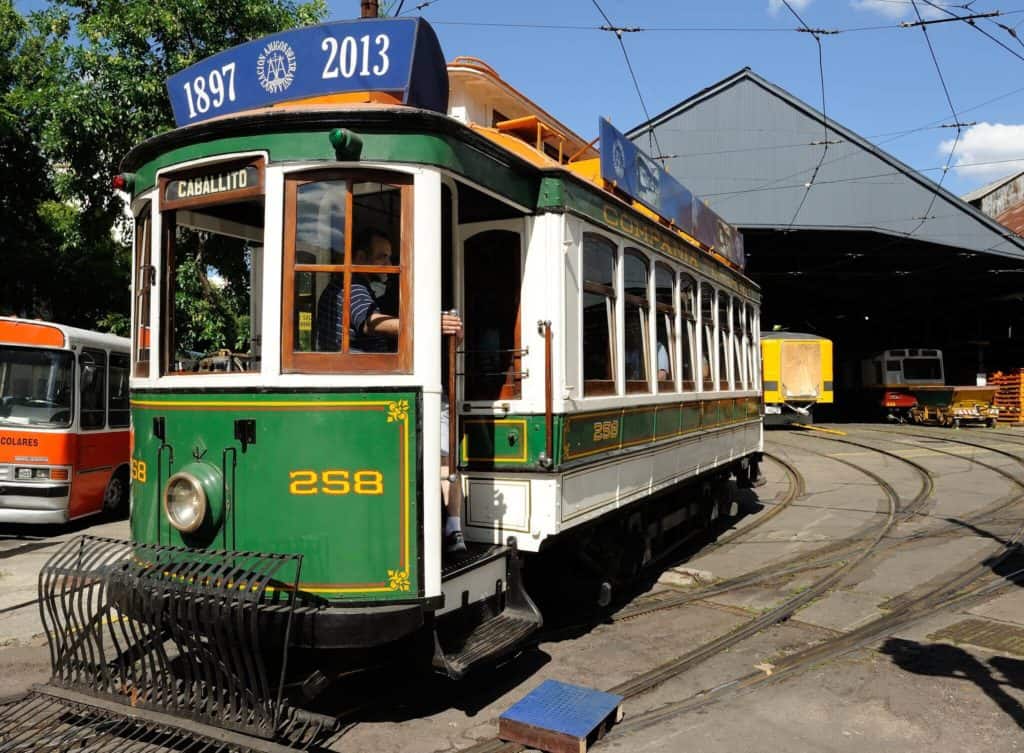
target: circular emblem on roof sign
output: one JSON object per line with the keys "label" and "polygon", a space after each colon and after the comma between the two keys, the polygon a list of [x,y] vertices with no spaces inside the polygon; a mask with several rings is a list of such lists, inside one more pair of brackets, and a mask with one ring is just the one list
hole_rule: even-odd
{"label": "circular emblem on roof sign", "polygon": [[620,181],[624,178],[625,174],[626,160],[622,143],[618,139],[613,143],[612,150],[612,163],[615,174]]}
{"label": "circular emblem on roof sign", "polygon": [[257,60],[257,74],[260,85],[268,92],[274,94],[287,90],[293,81],[297,66],[295,53],[288,43],[280,40],[275,40],[266,45]]}

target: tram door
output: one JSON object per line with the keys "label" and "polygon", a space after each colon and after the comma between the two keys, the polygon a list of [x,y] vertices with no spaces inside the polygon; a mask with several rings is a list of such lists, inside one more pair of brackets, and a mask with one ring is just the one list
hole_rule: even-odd
{"label": "tram door", "polygon": [[521,397],[522,367],[520,297],[522,274],[522,221],[466,225],[461,227],[464,313],[464,401],[503,401]]}

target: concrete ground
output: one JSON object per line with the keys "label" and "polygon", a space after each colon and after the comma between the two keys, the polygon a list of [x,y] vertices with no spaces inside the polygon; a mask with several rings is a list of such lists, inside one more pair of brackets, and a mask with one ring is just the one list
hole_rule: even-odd
{"label": "concrete ground", "polygon": [[[890,546],[847,573],[838,586],[794,615],[625,704],[626,719],[594,748],[611,751],[729,751],[959,753],[1024,750],[1024,595],[1013,585],[987,600],[959,609],[941,610],[896,630],[882,640],[756,690],[728,695],[710,706],[645,726],[630,722],[641,714],[762,669],[809,645],[827,641],[890,612],[901,598],[992,556],[1024,521],[1024,463],[996,452],[948,443],[947,439],[975,440],[1024,458],[1024,440],[971,430],[935,434],[933,441],[883,435],[864,427],[836,426],[851,438],[914,461],[932,472],[935,488],[921,514],[899,523],[886,540]],[[605,690],[729,631],[807,588],[821,572],[734,591],[671,610],[598,625],[544,643],[495,670],[483,672],[458,686],[443,679],[382,676],[341,688],[335,701],[362,706],[349,719],[355,723],[331,745],[334,750],[407,753],[458,750],[497,733],[497,716],[548,677]],[[878,484],[847,461],[884,477],[906,505],[922,488],[922,475],[899,459],[793,431],[767,433],[766,450],[795,464],[807,480],[806,494],[747,535],[719,548],[708,548],[665,572],[650,591],[661,592],[694,580],[712,581],[747,573],[843,538],[888,515],[889,499]],[[37,570],[53,548],[36,548],[26,532],[0,532],[0,696],[47,679],[48,657],[35,608],[17,608],[34,597]],[[737,529],[753,525],[784,498],[788,485],[780,465],[766,461],[767,484],[757,490],[760,511],[739,519]],[[125,522],[81,528],[100,535],[126,536]],[[980,518],[976,514],[1001,499],[1009,504],[997,513]],[[940,531],[945,535],[907,540],[907,535]]]}

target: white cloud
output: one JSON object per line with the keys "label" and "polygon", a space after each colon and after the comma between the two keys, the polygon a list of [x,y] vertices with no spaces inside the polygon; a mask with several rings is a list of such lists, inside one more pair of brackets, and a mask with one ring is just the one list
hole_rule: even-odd
{"label": "white cloud", "polygon": [[[874,12],[893,19],[916,20],[913,4],[910,0],[851,0],[850,7],[860,11]],[[923,18],[934,18],[947,15],[947,14],[921,0],[917,0],[917,7]],[[957,8],[951,12],[958,13]],[[937,6],[943,4],[936,1]]]}
{"label": "white cloud", "polygon": [[[786,10],[782,0],[769,0],[768,11],[773,15],[777,15],[781,10]],[[814,0],[789,0],[789,4],[795,11],[799,12],[809,6]]]}
{"label": "white cloud", "polygon": [[[1018,125],[983,122],[964,130],[957,145],[953,166],[959,175],[985,181],[994,180],[1005,175],[1024,170],[1024,125]],[[947,155],[953,146],[954,138],[942,142],[939,147],[940,153]]]}

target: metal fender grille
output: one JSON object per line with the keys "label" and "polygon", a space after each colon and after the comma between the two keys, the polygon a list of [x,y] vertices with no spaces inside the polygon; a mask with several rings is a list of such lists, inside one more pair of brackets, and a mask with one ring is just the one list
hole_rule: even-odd
{"label": "metal fender grille", "polygon": [[301,556],[196,550],[84,536],[68,541],[41,569],[39,586],[41,618],[48,637],[52,668],[51,685],[142,710],[153,710],[268,739],[288,734],[299,721],[282,698],[291,626],[296,609],[311,608],[314,599],[298,592]]}

